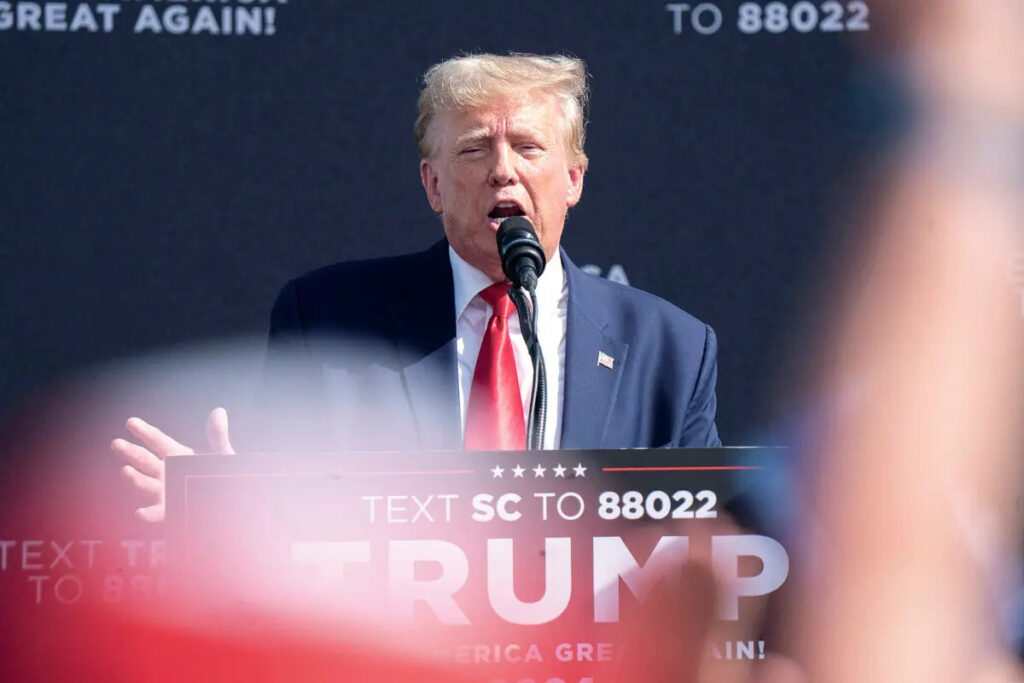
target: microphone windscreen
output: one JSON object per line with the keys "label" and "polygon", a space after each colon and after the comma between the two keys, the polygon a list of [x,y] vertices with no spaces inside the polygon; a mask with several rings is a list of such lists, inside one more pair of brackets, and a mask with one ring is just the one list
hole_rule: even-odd
{"label": "microphone windscreen", "polygon": [[514,216],[503,220],[496,234],[497,245],[503,271],[510,281],[519,286],[520,274],[524,267],[534,270],[538,276],[543,272],[546,262],[545,254],[531,222],[523,216]]}

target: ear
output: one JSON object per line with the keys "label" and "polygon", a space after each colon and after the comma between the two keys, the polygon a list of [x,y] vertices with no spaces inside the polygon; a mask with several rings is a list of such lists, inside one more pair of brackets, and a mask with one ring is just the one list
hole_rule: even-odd
{"label": "ear", "polygon": [[439,214],[443,213],[443,208],[440,191],[438,185],[438,176],[429,159],[421,159],[420,166],[421,181],[427,196],[428,202],[435,213]]}
{"label": "ear", "polygon": [[585,170],[583,164],[568,167],[569,183],[567,189],[567,207],[574,207],[580,200],[583,188],[583,181]]}

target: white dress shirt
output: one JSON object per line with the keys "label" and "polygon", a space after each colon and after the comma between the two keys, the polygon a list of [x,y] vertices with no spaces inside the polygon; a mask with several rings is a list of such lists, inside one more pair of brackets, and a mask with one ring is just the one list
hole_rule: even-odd
{"label": "white dress shirt", "polygon": [[[543,447],[547,449],[555,449],[559,447],[562,416],[562,401],[564,393],[565,344],[567,316],[568,286],[563,270],[560,254],[557,250],[539,278],[537,288],[537,331],[541,350],[544,358],[548,393],[547,400],[547,419]],[[486,328],[492,313],[491,307],[478,294],[493,283],[489,277],[466,262],[449,246],[449,254],[453,275],[461,425],[464,434],[468,401],[477,358]],[[532,390],[533,368],[529,353],[521,332],[518,316],[514,314],[509,317],[509,330],[513,348],[524,413],[524,420],[527,424]]]}

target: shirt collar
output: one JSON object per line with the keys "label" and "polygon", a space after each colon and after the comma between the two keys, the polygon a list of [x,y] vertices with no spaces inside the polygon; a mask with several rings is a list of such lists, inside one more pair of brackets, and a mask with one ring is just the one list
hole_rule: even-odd
{"label": "shirt collar", "polygon": [[[477,294],[493,283],[489,277],[462,259],[449,244],[448,252],[453,275],[455,318],[457,321]],[[549,300],[556,301],[561,295],[564,284],[564,273],[560,254],[560,250],[556,250],[554,256],[546,265],[538,280],[537,290],[538,306],[544,306],[541,302]]]}

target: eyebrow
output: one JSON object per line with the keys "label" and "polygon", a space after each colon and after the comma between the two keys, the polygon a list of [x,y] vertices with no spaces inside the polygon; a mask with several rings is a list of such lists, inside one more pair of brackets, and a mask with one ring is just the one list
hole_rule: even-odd
{"label": "eyebrow", "polygon": [[455,141],[455,147],[460,147],[466,144],[474,142],[478,142],[489,139],[491,136],[489,130],[483,126],[479,128],[473,129],[459,136]]}
{"label": "eyebrow", "polygon": [[[464,133],[455,140],[454,147],[458,148],[467,144],[480,142],[490,140],[493,136],[488,128],[483,126],[470,130]],[[529,126],[515,127],[508,131],[508,136],[512,138],[531,138],[546,139],[542,130]]]}

